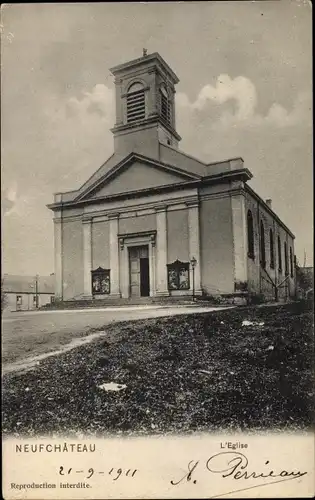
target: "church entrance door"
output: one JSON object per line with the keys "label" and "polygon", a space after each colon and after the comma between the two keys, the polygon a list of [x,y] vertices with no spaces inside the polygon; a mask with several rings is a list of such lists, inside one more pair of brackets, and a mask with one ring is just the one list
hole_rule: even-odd
{"label": "church entrance door", "polygon": [[129,259],[130,281],[130,296],[132,297],[149,296],[150,289],[149,280],[149,268],[148,245],[143,245],[145,246],[129,247]]}

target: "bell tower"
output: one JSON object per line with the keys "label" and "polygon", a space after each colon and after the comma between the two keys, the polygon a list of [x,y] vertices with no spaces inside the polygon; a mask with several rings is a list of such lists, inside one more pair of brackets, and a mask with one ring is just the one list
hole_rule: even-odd
{"label": "bell tower", "polygon": [[181,138],[176,131],[175,116],[175,86],[179,81],[177,76],[158,53],[147,54],[147,50],[143,48],[143,56],[134,60],[114,67],[110,69],[115,78],[116,98],[116,122],[113,128],[115,153],[122,154],[127,154],[132,151],[158,159],[160,142],[176,148]]}

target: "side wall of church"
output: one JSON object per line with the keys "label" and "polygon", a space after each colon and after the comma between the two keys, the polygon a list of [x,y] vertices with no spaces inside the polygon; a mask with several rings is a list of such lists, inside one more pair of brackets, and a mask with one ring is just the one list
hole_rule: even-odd
{"label": "side wall of church", "polygon": [[188,209],[182,209],[180,210],[173,210],[167,212],[167,263],[170,264],[177,260],[177,259],[183,262],[188,262],[190,257],[189,256],[189,244],[188,221]]}
{"label": "side wall of church", "polygon": [[207,294],[212,295],[230,293],[234,293],[234,269],[233,246],[232,215],[231,199],[227,196],[201,200],[200,209],[200,230],[201,252],[201,274],[202,288]]}
{"label": "side wall of church", "polygon": [[[258,200],[254,199],[250,193],[246,192],[245,196],[246,214],[251,211],[253,218],[254,240],[254,258],[248,256],[247,260],[248,278],[248,287],[250,292],[261,293],[270,299],[274,299],[274,288],[268,280],[268,275],[273,282],[280,283],[285,279],[285,262],[284,241],[287,245],[287,262],[289,277],[285,283],[279,288],[278,293],[279,299],[284,299],[288,297],[294,297],[295,291],[294,247],[294,239],[268,210]],[[265,270],[261,268],[260,233],[260,224],[263,221],[265,242],[265,259],[266,263]],[[274,265],[272,267],[271,257],[270,234],[270,229],[273,233],[273,243]],[[280,237],[281,257],[282,267],[280,271],[279,266],[278,237]],[[292,252],[293,268],[291,270],[290,256],[290,247]],[[293,276],[290,275],[293,269]]]}
{"label": "side wall of church", "polygon": [[63,268],[63,299],[66,300],[72,299],[80,296],[83,292],[83,239],[82,224],[81,220],[76,220],[68,221],[65,219],[62,225],[63,236],[62,241],[63,252],[62,250],[63,260],[62,266]]}

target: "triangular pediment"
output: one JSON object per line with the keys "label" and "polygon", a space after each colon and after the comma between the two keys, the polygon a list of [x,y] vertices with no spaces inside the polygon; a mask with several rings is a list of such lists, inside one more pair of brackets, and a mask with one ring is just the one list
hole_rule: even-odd
{"label": "triangular pediment", "polygon": [[83,192],[78,199],[82,200],[105,197],[115,195],[152,189],[165,186],[187,182],[200,179],[198,175],[189,173],[171,165],[166,165],[151,159],[135,154],[131,154],[113,168],[93,185]]}

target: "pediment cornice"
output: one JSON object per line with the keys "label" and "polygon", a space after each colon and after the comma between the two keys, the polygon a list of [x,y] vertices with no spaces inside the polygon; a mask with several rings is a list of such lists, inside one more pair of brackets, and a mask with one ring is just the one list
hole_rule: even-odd
{"label": "pediment cornice", "polygon": [[188,172],[172,165],[166,164],[136,153],[131,153],[121,161],[118,163],[103,176],[78,195],[74,200],[74,202],[82,201],[89,197],[101,187],[108,183],[136,161],[152,167],[165,171],[178,177],[178,181],[180,182],[200,180],[200,176],[196,174]]}

